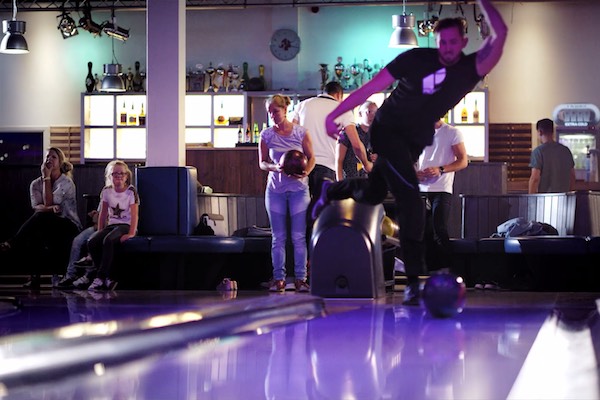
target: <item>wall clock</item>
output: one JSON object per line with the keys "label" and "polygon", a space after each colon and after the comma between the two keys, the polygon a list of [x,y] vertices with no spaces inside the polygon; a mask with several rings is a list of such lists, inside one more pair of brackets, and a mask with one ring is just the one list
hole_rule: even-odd
{"label": "wall clock", "polygon": [[292,59],[299,53],[301,41],[297,33],[289,29],[279,29],[273,33],[270,42],[270,51],[276,58],[283,61],[287,61]]}

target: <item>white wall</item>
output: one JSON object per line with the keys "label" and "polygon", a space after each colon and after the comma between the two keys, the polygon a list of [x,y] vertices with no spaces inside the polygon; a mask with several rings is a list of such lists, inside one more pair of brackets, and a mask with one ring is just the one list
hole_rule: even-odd
{"label": "white wall", "polygon": [[[392,30],[391,15],[401,13],[401,6],[350,6],[345,7],[321,7],[318,13],[313,13],[307,8],[259,8],[243,10],[208,10],[188,12],[186,49],[188,69],[207,62],[241,65],[245,60],[250,64],[250,77],[258,75],[258,64],[265,64],[270,90],[317,88],[320,82],[318,63],[328,63],[331,69],[340,55],[346,65],[367,58],[372,64],[389,62],[398,52],[386,46]],[[574,1],[568,5],[559,3],[504,3],[497,5],[511,29],[503,59],[487,79],[490,95],[490,120],[495,123],[510,122],[531,122],[550,116],[555,106],[565,102],[587,102],[600,105],[600,83],[595,75],[600,61],[600,43],[595,22],[600,16],[600,4],[579,4]],[[96,38],[84,30],[75,38],[63,40],[56,27],[58,12],[19,12],[18,18],[27,21],[26,37],[31,51],[27,56],[0,55],[0,127],[80,125],[80,93],[85,90],[84,82],[88,61],[93,61],[95,73],[102,74],[102,64],[111,62],[111,40],[104,36]],[[115,40],[115,55],[125,70],[139,60],[145,69],[145,12],[122,11],[117,13],[117,24],[131,29],[131,38],[124,43]],[[302,49],[297,59],[285,62],[278,61],[270,54],[268,46],[270,35],[277,28],[290,28],[298,31],[302,41]],[[471,22],[469,52],[481,45],[472,19],[473,9],[465,5],[465,15]],[[93,13],[93,19],[100,23],[109,18],[108,13]],[[423,7],[410,6],[406,10],[414,12],[419,20],[423,14]],[[445,5],[441,16],[454,15],[455,8]],[[435,45],[429,38],[420,38],[420,46]],[[0,15],[5,20],[11,15]]]}

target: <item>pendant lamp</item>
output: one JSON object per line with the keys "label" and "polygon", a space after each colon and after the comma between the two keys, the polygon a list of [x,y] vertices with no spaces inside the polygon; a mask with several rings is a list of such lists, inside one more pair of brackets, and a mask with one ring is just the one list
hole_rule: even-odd
{"label": "pendant lamp", "polygon": [[12,20],[6,20],[2,21],[2,24],[4,36],[0,44],[0,53],[11,54],[24,54],[29,53],[27,41],[23,35],[26,29],[26,21],[16,21],[17,7],[16,0],[13,0],[13,15]]}
{"label": "pendant lamp", "polygon": [[112,48],[113,62],[109,64],[104,64],[103,68],[104,74],[101,85],[100,91],[105,92],[125,92],[125,84],[122,77],[122,65],[115,62],[114,43],[114,38],[111,38],[112,44]]}
{"label": "pendant lamp", "polygon": [[403,0],[403,15],[392,15],[392,23],[394,30],[391,35],[388,47],[393,48],[411,48],[418,47],[418,43],[416,34],[414,30],[416,23],[415,17],[412,13],[408,15],[406,14],[405,5],[405,0]]}

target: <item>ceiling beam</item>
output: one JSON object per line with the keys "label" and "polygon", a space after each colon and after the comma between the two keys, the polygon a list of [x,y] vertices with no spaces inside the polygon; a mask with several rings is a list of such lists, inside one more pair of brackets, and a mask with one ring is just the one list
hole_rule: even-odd
{"label": "ceiling beam", "polygon": [[[276,0],[186,0],[186,9],[214,9],[268,7],[295,7],[318,6],[351,5],[401,5],[401,0]],[[19,11],[59,11],[63,10],[70,11],[82,10],[83,5],[88,5],[94,10],[110,10],[114,9],[135,11],[146,10],[146,0],[23,0],[17,0],[17,7]],[[494,3],[539,3],[543,2],[554,3],[594,3],[598,0],[552,0],[548,1],[540,0],[499,0]],[[475,0],[444,1],[406,0],[406,5],[425,5],[430,4],[439,5],[474,4]],[[0,12],[12,12],[13,0],[0,0]]]}

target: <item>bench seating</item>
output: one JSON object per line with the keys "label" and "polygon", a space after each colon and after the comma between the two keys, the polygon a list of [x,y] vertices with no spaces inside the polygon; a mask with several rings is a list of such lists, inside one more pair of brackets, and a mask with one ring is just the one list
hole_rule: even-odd
{"label": "bench seating", "polygon": [[[537,194],[461,195],[462,207],[461,237],[451,239],[455,266],[466,277],[467,285],[473,285],[482,280],[510,281],[520,271],[538,270],[538,283],[558,289],[572,289],[577,290],[580,283],[582,289],[593,275],[594,265],[598,262],[600,243],[597,224],[600,213],[600,195],[595,192],[571,192],[567,193]],[[558,229],[559,236],[528,236],[504,239],[490,237],[501,223],[516,217],[522,217],[528,220],[548,223]],[[579,283],[568,282],[574,274],[580,274]],[[556,275],[549,286],[545,275]]]}
{"label": "bench seating", "polygon": [[115,272],[119,274],[118,278],[120,286],[125,289],[213,290],[224,277],[237,280],[241,289],[259,289],[260,283],[269,279],[272,271],[270,254],[271,237],[198,236],[168,235],[158,236],[137,236],[124,242],[117,257],[117,266]]}
{"label": "bench seating", "polygon": [[245,238],[239,237],[197,236],[165,235],[167,236],[137,236],[123,243],[123,251],[130,252],[159,253],[243,253],[245,244]]}

